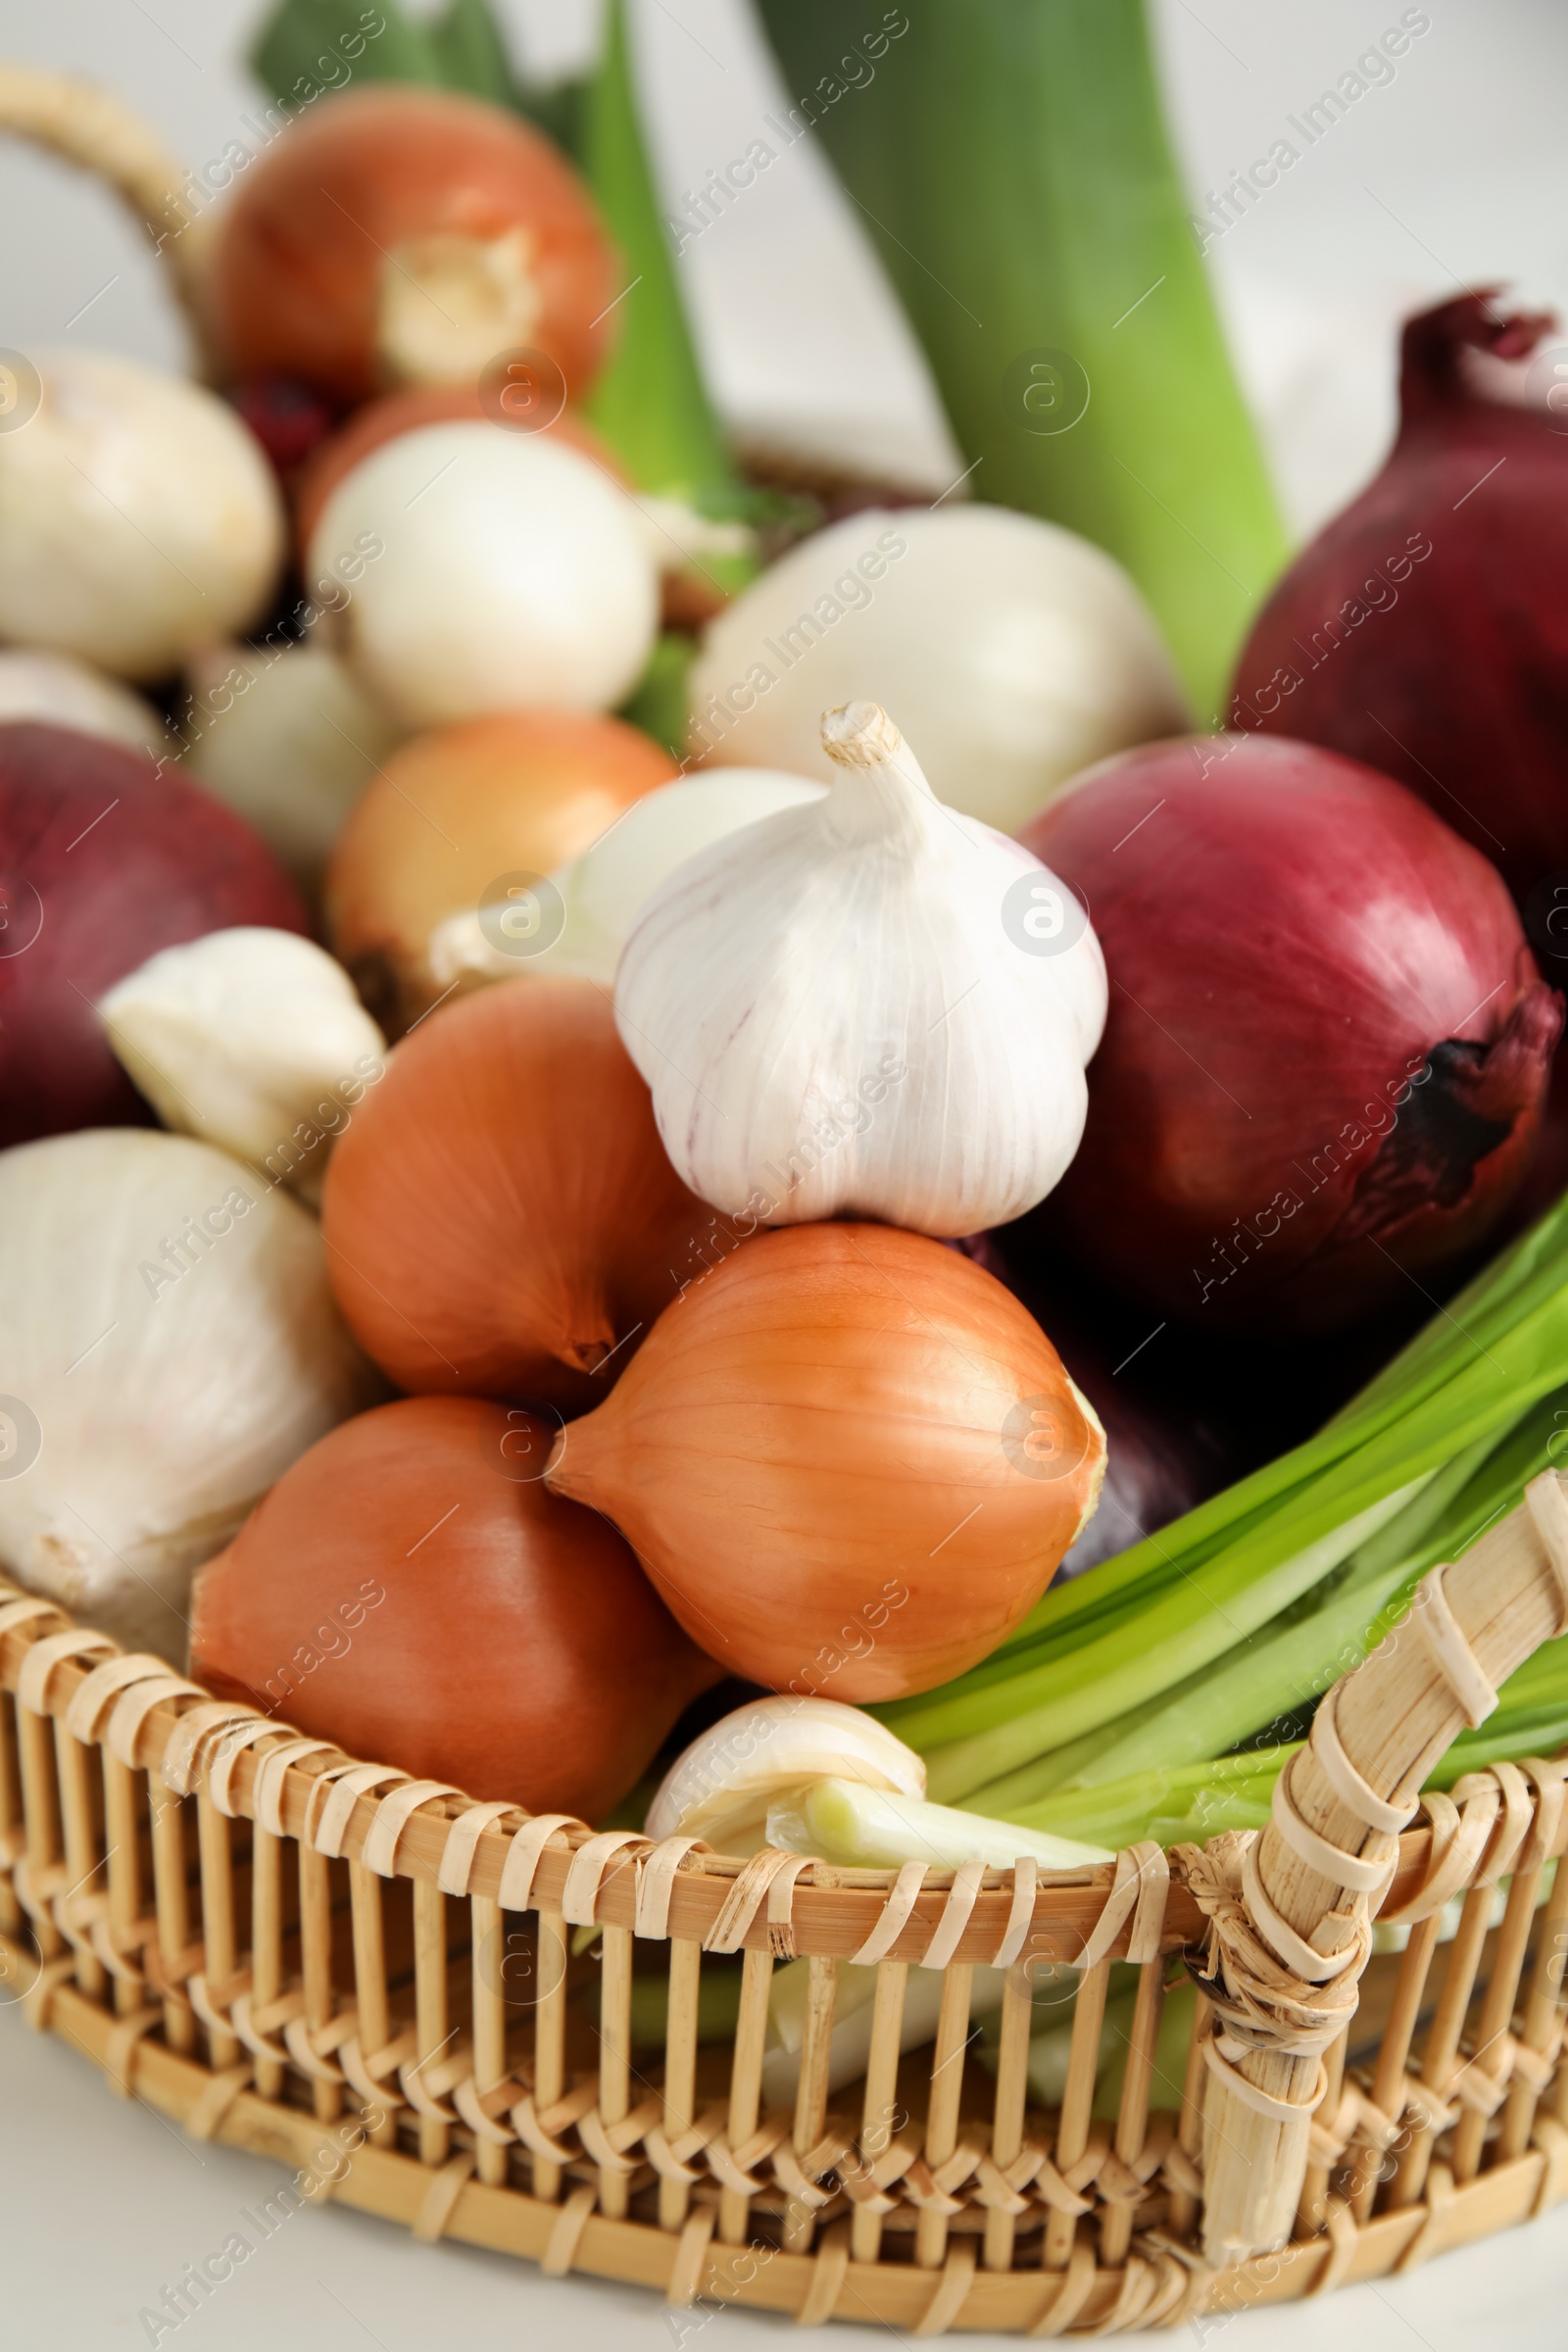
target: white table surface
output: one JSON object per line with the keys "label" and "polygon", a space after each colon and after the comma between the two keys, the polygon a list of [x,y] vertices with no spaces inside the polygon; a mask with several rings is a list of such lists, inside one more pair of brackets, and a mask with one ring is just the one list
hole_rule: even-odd
{"label": "white table surface", "polygon": [[[1554,0],[1430,0],[1431,29],[1211,254],[1218,291],[1289,513],[1302,530],[1335,510],[1375,467],[1393,426],[1392,330],[1401,312],[1472,282],[1511,279],[1521,300],[1568,305],[1568,13]],[[138,2315],[186,2265],[206,2257],[283,2177],[273,2165],[219,2147],[196,2148],[142,2104],[115,2099],[96,2070],[0,2006],[0,2345],[8,2352],[110,2352],[150,2340]],[[859,230],[808,140],[800,143],[681,262],[713,384],[735,422],[907,470],[941,488],[958,471],[924,372]],[[422,2352],[451,2345],[677,2349],[668,2318],[650,2297],[450,2246],[422,2248],[389,2225],[331,2208],[295,2215],[177,2332],[205,2352]],[[1401,15],[1395,0],[1153,0],[1179,146],[1195,192],[1221,185]],[[1568,2341],[1568,2210],[1397,2279],[1226,2323],[1231,2352],[1535,2351]],[[99,193],[51,161],[0,152],[5,343],[27,350],[85,343],[177,364],[181,335],[150,256]],[[129,97],[191,163],[219,155],[256,94],[239,61],[256,0],[0,0],[0,54],[91,74]],[[780,96],[741,0],[633,0],[641,67],[659,109],[658,163],[670,201],[737,151]],[[575,65],[593,31],[593,0],[502,0],[521,54],[538,68]],[[783,2337],[786,2323],[726,2308],[702,2330],[703,2352]]]}

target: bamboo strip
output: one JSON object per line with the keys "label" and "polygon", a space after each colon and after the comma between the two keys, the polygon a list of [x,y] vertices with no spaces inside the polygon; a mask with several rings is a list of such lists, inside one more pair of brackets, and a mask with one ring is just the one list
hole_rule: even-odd
{"label": "bamboo strip", "polygon": [[[386,2048],[392,2037],[391,2017],[386,1963],[381,1879],[359,1861],[348,1864],[358,2032],[361,2050],[368,2061]],[[396,2111],[391,2102],[368,2128],[368,2135],[376,2144],[395,2145],[397,2134]]]}
{"label": "bamboo strip", "polygon": [[[1492,2059],[1509,2026],[1532,1929],[1544,1862],[1515,1872],[1492,1963],[1475,2037],[1474,2060],[1485,2072],[1495,2073]],[[1456,2182],[1467,2182],[1479,2170],[1490,2120],[1479,2109],[1466,2108],[1456,2123],[1449,2168]]]}
{"label": "bamboo strip", "polygon": [[[563,2097],[565,2084],[565,2034],[567,2010],[567,1946],[564,1917],[558,1911],[540,1910],[538,1917],[538,1936],[536,1960],[538,1998],[535,2012],[534,2097],[537,2110],[544,2114]],[[532,2161],[532,2182],[534,2198],[553,2203],[560,2195],[562,2167],[537,2156]]]}
{"label": "bamboo strip", "polygon": [[[1143,2154],[1147,2133],[1150,2092],[1164,2000],[1164,1961],[1162,1955],[1141,1965],[1113,2147],[1118,2159],[1131,2168]],[[1131,2245],[1134,2209],[1126,2203],[1110,2204],[1102,2219],[1101,2233],[1102,2260],[1108,2269],[1124,2265]]]}
{"label": "bamboo strip", "polygon": [[[683,1938],[669,1944],[668,2015],[666,2024],[662,2128],[666,2142],[674,2143],[695,2120],[695,2088],[701,1958],[701,1945]],[[665,2230],[678,2230],[686,2219],[691,2196],[688,2183],[662,2176],[659,2193],[659,2223]]]}
{"label": "bamboo strip", "polygon": [[[1401,1962],[1392,2012],[1381,2041],[1370,2092],[1374,2106],[1396,2122],[1402,2122],[1405,2072],[1442,1923],[1441,1912],[1413,1925]],[[1371,2216],[1380,2182],[1396,2167],[1400,2143],[1386,2151],[1362,2142],[1353,2158],[1349,2196],[1352,2213],[1359,2224]]]}
{"label": "bamboo strip", "polygon": [[[480,2101],[507,2079],[505,1991],[502,1971],[502,1915],[500,1905],[487,1896],[473,1896],[470,1901],[472,1955],[472,2025],[474,2088]],[[502,2185],[508,2178],[508,2146],[480,2136],[476,2141],[476,2170],[480,2180]]]}
{"label": "bamboo strip", "polygon": [[[20,1767],[25,1827],[25,1853],[29,1878],[35,1890],[44,1884],[50,1867],[60,1858],[60,1828],[53,1743],[48,1719],[20,1704],[17,1708]],[[61,1952],[64,1940],[51,1914],[42,1905],[31,1921],[41,1956],[46,1960]]]}
{"label": "bamboo strip", "polygon": [[[606,1927],[601,1943],[600,2088],[599,2103],[600,2118],[608,2130],[622,2121],[630,2110],[630,2009],[632,1985],[633,1933],[626,1927]],[[616,2219],[625,2215],[628,2204],[627,2177],[607,2167],[600,2170],[599,2210]]]}
{"label": "bamboo strip", "polygon": [[[1210,2006],[1200,1990],[1195,1994],[1193,2029],[1188,2048],[1177,2132],[1177,2146],[1196,2166],[1201,2161],[1203,2089],[1206,2071],[1201,2051]],[[1178,2240],[1189,2240],[1196,2234],[1200,2215],[1200,2199],[1185,2188],[1176,2188],[1171,2193],[1169,2228]]]}
{"label": "bamboo strip", "polygon": [[[61,1804],[68,1898],[83,1892],[104,1865],[89,1780],[89,1750],[57,1719],[54,1725],[57,1774]],[[76,1953],[75,1976],[82,1990],[93,1997],[102,1996],[106,1973],[101,1962],[88,1946],[79,1946]]]}
{"label": "bamboo strip", "polygon": [[[203,1962],[209,1992],[222,1996],[222,1989],[231,1984],[237,1969],[234,1899],[234,1880],[229,1820],[214,1805],[204,1789],[197,1796],[198,1846],[201,1871]],[[233,2033],[223,2032],[210,2035],[213,2066],[219,2070],[235,2064],[243,2046]]]}
{"label": "bamboo strip", "polygon": [[[1421,2082],[1437,2100],[1444,2097],[1455,2064],[1465,2019],[1488,1930],[1494,1890],[1490,1886],[1473,1886],[1467,1893],[1421,2063]],[[1400,2154],[1388,2200],[1389,2210],[1398,2210],[1418,2200],[1424,2192],[1435,2133],[1418,2124]]]}
{"label": "bamboo strip", "polygon": [[[450,2040],[445,1898],[439,1886],[416,1881],[413,1898],[416,1990],[416,2076],[445,2049]],[[450,2128],[440,2119],[421,2114],[418,2119],[418,2153],[422,2164],[435,2168],[445,2162],[449,2151]]]}
{"label": "bamboo strip", "polygon": [[[13,1852],[13,1840],[24,1838],[24,1818],[15,1741],[15,1703],[9,1692],[0,1691],[0,1854]],[[0,1932],[14,1934],[21,1925],[23,1914],[9,1868],[0,1868]]]}
{"label": "bamboo strip", "polygon": [[[1417,1789],[1463,1725],[1464,1712],[1409,1614],[1337,1690],[1338,1730],[1347,1757],[1370,1788],[1384,1800],[1402,1788]],[[1260,2113],[1217,2075],[1211,2075],[1204,2103],[1214,2129],[1206,2134],[1204,2243],[1209,2261],[1219,2267],[1242,2252],[1284,2244],[1297,2207],[1306,2160],[1311,2111],[1304,2105],[1289,2118]],[[1557,1572],[1525,1502],[1478,1540],[1442,1577],[1443,1598],[1487,1683],[1496,1689],[1539,1645],[1558,1632],[1563,1606]],[[1349,1904],[1350,1890],[1318,1873],[1294,1850],[1271,1820],[1255,1847],[1261,1887],[1276,1911],[1294,1932],[1309,1940],[1332,1912]],[[1372,1833],[1342,1798],[1310,1740],[1290,1767],[1292,1795],[1303,1825],[1345,1852],[1360,1855]],[[1239,2062],[1244,2081],[1274,2097],[1298,2103],[1309,2101],[1319,2061],[1259,2049]]]}
{"label": "bamboo strip", "polygon": [[[744,1956],[742,1989],[731,2073],[726,2134],[731,2152],[740,2151],[755,2133],[760,2109],[760,2080],[766,2034],[768,1999],[773,1964],[770,1950],[747,1950]],[[750,2200],[741,2190],[721,2188],[717,2235],[724,2244],[741,2245],[747,2241]]]}
{"label": "bamboo strip", "polygon": [[[252,2014],[266,2012],[278,1998],[282,1990],[283,1959],[282,1902],[282,1840],[259,1825],[253,1825],[252,1881]],[[275,2100],[282,2094],[285,2071],[281,2061],[264,2056],[258,2060],[256,2078],[259,2093]]]}
{"label": "bamboo strip", "polygon": [[[1298,2210],[1296,2235],[1305,2238],[1320,2234],[1328,2223],[1328,2197],[1331,2170],[1330,2163],[1314,2160],[1306,2165]],[[1348,2040],[1348,2027],[1324,2055],[1324,2094],[1318,2111],[1320,2116],[1331,2117],[1337,2112],[1342,2096]]]}
{"label": "bamboo strip", "polygon": [[[134,1771],[105,1747],[99,1751],[103,1768],[108,1918],[111,1940],[122,1951],[140,1921],[141,1886],[138,1792]],[[118,2015],[130,2014],[141,2006],[145,1990],[140,1973],[115,1975],[115,2003]]]}
{"label": "bamboo strip", "polygon": [[[955,1962],[946,1968],[933,2057],[923,2152],[928,2169],[934,2174],[956,2151],[972,1991],[973,1965]],[[918,2213],[915,2233],[915,2260],[924,2267],[935,2268],[945,2259],[948,2237],[948,2216],[929,2207]]]}
{"label": "bamboo strip", "polygon": [[178,1976],[190,1939],[184,1805],[152,1775],[148,1782],[158,1942],[166,1986],[163,1999],[164,2032],[172,2047],[183,2053],[195,2047],[195,2017]]}
{"label": "bamboo strip", "polygon": [[[859,2159],[863,2175],[869,2175],[893,2142],[899,2111],[896,2102],[902,2028],[909,1964],[884,1960],[878,1968],[866,2073]],[[882,2234],[882,2216],[866,2204],[856,2203],[851,2222],[851,2255],[855,2263],[873,2263],[878,2259]]]}
{"label": "bamboo strip", "polygon": [[[1076,1998],[1066,2078],[1059,2120],[1054,2160],[1058,2172],[1066,2174],[1086,2153],[1095,2091],[1110,1962],[1105,1958],[1082,1975]],[[1074,2216],[1052,2210],[1047,2219],[1043,2262],[1047,2269],[1065,2268],[1071,2256],[1076,2228]]]}
{"label": "bamboo strip", "polygon": [[[1526,2048],[1539,2052],[1545,2048],[1554,2022],[1565,2007],[1564,1965],[1568,1957],[1568,1858],[1559,1859],[1550,1896],[1543,1914],[1521,2036]],[[1527,2146],[1538,2104],[1538,2094],[1524,2076],[1519,2074],[1511,2086],[1499,2136],[1497,2157],[1500,2163],[1522,2154]],[[1563,2081],[1568,2083],[1568,2064],[1563,2065]]]}
{"label": "bamboo strip", "polygon": [[[792,2141],[796,2156],[804,2162],[818,2146],[825,2131],[830,2041],[836,1997],[839,1962],[814,1954],[808,1961],[808,1986],[805,2026]],[[787,2203],[782,2234],[786,2249],[806,2253],[811,2246],[815,2226],[814,2209],[803,2197],[791,2196]]]}
{"label": "bamboo strip", "polygon": [[[992,2128],[992,2157],[999,2168],[1004,2171],[1021,2154],[1028,2090],[1028,2059],[1032,2018],[1032,1982],[1027,1964],[1016,1964],[1008,1970],[1001,2010],[996,2091]],[[1004,2272],[1011,2267],[1015,2237],[1015,2216],[993,2207],[985,2217],[982,2260],[987,2269]]]}

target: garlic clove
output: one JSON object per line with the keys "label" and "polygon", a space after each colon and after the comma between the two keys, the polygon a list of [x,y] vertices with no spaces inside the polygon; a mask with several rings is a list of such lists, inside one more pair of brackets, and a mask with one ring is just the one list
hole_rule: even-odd
{"label": "garlic clove", "polygon": [[693,1834],[730,1854],[753,1851],[761,1841],[769,1805],[781,1789],[794,1790],[828,1774],[878,1788],[923,1796],[926,1771],[922,1759],[869,1714],[837,1700],[782,1693],[742,1706],[699,1736],[669,1769],[649,1809],[645,1828],[652,1838]]}
{"label": "garlic clove", "polygon": [[168,1127],[220,1145],[313,1200],[318,1197],[331,1142],[384,1068],[385,1044],[341,966],[321,949],[297,935],[261,927],[236,927],[162,951],[110,989],[98,1007],[115,1054]]}
{"label": "garlic clove", "polygon": [[689,1188],[728,1214],[781,1224],[861,1215],[936,1236],[960,1235],[1013,1220],[1051,1192],[1074,1156],[1088,1111],[1084,1062],[1098,1042],[1107,1006],[1103,961],[1085,911],[1060,881],[1017,845],[941,804],[888,713],[864,701],[826,715],[821,732],[839,780],[820,802],[778,811],[694,855],[669,874],[637,918],[616,972],[615,1004],[625,1046],[651,1088],[664,1148]]}

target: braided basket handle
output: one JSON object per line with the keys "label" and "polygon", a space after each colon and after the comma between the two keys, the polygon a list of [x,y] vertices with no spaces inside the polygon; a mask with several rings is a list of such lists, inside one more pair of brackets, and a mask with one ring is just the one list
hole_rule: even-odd
{"label": "braided basket handle", "polygon": [[1276,1785],[1271,1822],[1254,1840],[1229,1836],[1180,1853],[1193,1891],[1209,1920],[1209,1937],[1199,1970],[1214,2007],[1214,2034],[1204,2044],[1204,2257],[1216,2269],[1287,2243],[1305,2178],[1312,2113],[1322,2093],[1325,2052],[1352,2021],[1371,1941],[1371,1919],[1397,1867],[1398,1831],[1415,1816],[1423,1782],[1465,1725],[1478,1726],[1496,1704],[1496,1688],[1544,1642],[1568,1630],[1568,1491],[1550,1470],[1530,1483],[1522,1502],[1450,1566],[1438,1567],[1421,1583],[1409,1610],[1374,1652],[1325,1694],[1306,1746],[1296,1753]]}
{"label": "braided basket handle", "polygon": [[184,193],[185,170],[139,116],[107,90],[75,77],[0,60],[0,128],[96,175],[119,196],[170,266],[177,298],[191,329],[204,369],[211,373],[213,354],[204,318],[203,277],[210,223]]}

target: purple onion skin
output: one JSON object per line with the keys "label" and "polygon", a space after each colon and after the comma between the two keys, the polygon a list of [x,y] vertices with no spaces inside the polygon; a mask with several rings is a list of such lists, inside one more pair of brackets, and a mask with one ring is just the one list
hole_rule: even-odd
{"label": "purple onion skin", "polygon": [[1188,1387],[1184,1409],[1149,1401],[1138,1377],[1118,1379],[1103,1347],[1088,1336],[1092,1329],[1103,1339],[1118,1328],[1119,1303],[1094,1298],[1058,1272],[1053,1277],[1021,1265],[1009,1248],[1017,1227],[963,1238],[950,1245],[1004,1283],[1042,1326],[1104,1427],[1107,1446],[1105,1478],[1097,1511],[1059,1563],[1054,1582],[1069,1580],[1175,1520],[1252,1463],[1236,1455],[1229,1437],[1198,1414],[1198,1402]]}
{"label": "purple onion skin", "polygon": [[240,924],[307,931],[304,907],[283,870],[253,829],[201,788],[167,769],[161,775],[150,757],[74,730],[27,722],[0,726],[0,1147],[81,1127],[149,1123],[149,1109],[110,1050],[94,1004],[108,988],[163,948]]}
{"label": "purple onion skin", "polygon": [[1456,1263],[1490,1234],[1529,1165],[1562,1016],[1561,1000],[1543,983],[1495,869],[1396,782],[1314,746],[1246,735],[1145,746],[1103,763],[1036,818],[1020,837],[1086,904],[1106,957],[1111,999],[1105,1036],[1090,1067],[1085,1140],[1060,1185],[1029,1221],[1056,1255],[1162,1316],[1263,1337],[1341,1330],[1376,1315],[1430,1271]]}
{"label": "purple onion skin", "polygon": [[[1242,653],[1235,675],[1229,724],[1314,742],[1380,768],[1404,784],[1501,869],[1520,906],[1545,894],[1526,926],[1537,951],[1568,955],[1568,416],[1544,406],[1553,383],[1547,360],[1539,385],[1520,367],[1517,404],[1477,389],[1478,354],[1522,364],[1554,321],[1547,316],[1500,317],[1491,290],[1458,298],[1408,321],[1401,337],[1400,426],[1391,457],[1369,488],[1305,549],[1276,587]],[[1548,944],[1544,918],[1557,913],[1560,935]]]}

